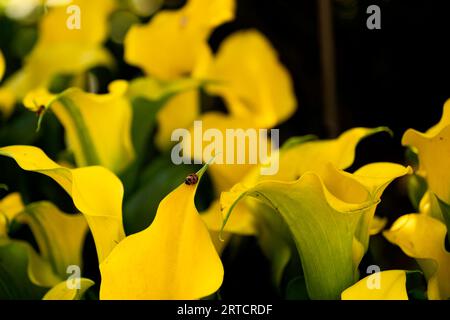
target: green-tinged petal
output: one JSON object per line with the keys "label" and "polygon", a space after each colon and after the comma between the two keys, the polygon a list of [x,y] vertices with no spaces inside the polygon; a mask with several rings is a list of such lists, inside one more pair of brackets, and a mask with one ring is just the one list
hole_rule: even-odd
{"label": "green-tinged petal", "polygon": [[35,91],[29,94],[24,101],[25,105],[30,109],[48,99],[46,107],[51,109],[65,128],[68,147],[73,151],[78,166],[101,165],[115,172],[119,172],[126,168],[134,158],[134,152],[131,140],[131,128],[132,114],[131,107],[126,97],[127,85],[125,81],[115,81],[109,86],[110,94],[98,94],[87,93],[77,88],[72,88],[54,97],[44,94],[40,91]]}
{"label": "green-tinged petal", "polygon": [[447,231],[445,226],[442,222],[427,215],[421,214],[409,214],[401,217],[395,222],[390,230],[383,233],[386,238],[391,242],[397,245],[409,256],[416,259],[424,272],[428,282],[428,298],[431,300],[441,299],[446,300],[450,298],[450,254],[445,248],[445,239]]}
{"label": "green-tinged petal", "polygon": [[42,257],[50,262],[55,273],[63,279],[66,275],[67,266],[76,265],[82,268],[82,252],[84,241],[88,228],[85,218],[81,214],[71,215],[63,213],[55,206],[51,203],[47,202],[37,202],[27,206],[24,212],[16,217],[17,222],[25,223],[29,225],[38,244],[40,253]]}
{"label": "green-tinged petal", "polygon": [[[313,173],[306,173],[298,181],[292,182],[264,181],[245,191],[239,185],[231,190],[230,194],[223,193],[222,204],[224,211],[230,213],[237,201],[245,196],[252,196],[264,202],[281,215],[289,227],[297,247],[302,263],[309,294],[312,299],[337,299],[342,290],[354,283],[355,278],[352,253],[353,235],[360,216],[377,203],[358,199],[351,203],[345,202],[333,196],[325,187],[320,177]],[[234,198],[234,201],[226,202],[224,198]]]}
{"label": "green-tinged petal", "polygon": [[[222,193],[221,202],[226,214],[225,222],[238,201],[247,195],[254,197],[274,208],[273,214],[279,213],[289,228],[294,240],[302,262],[309,294],[312,299],[337,299],[343,290],[354,283],[357,275],[356,271],[362,255],[367,249],[370,223],[382,192],[386,185],[401,173],[405,174],[409,169],[401,166],[402,170],[390,172],[383,179],[363,174],[359,176],[340,171],[329,165],[324,171],[322,177],[313,172],[308,172],[302,175],[299,180],[291,182],[271,181],[262,181],[249,188],[242,185],[237,185],[228,193]],[[372,170],[362,168],[361,172]],[[355,246],[355,240],[361,243]],[[365,227],[364,233],[361,226]],[[382,166],[389,164],[378,164]]]}
{"label": "green-tinged petal", "polygon": [[13,241],[3,238],[0,242],[0,261],[2,261],[0,269],[0,299],[41,299],[47,290],[45,287],[53,286],[61,280],[52,274],[50,265],[40,258],[30,245],[22,241]]}
{"label": "green-tinged petal", "polygon": [[[406,272],[402,270],[389,270],[373,274],[366,277],[344,291],[341,296],[343,300],[408,300],[406,285]],[[374,286],[374,282],[378,282],[377,286]]]}
{"label": "green-tinged petal", "polygon": [[100,299],[197,299],[210,295],[219,289],[223,279],[223,268],[206,226],[195,208],[194,199],[197,185],[190,185],[182,184],[168,195],[160,204],[154,221],[148,228],[141,232],[129,236],[120,243],[116,247],[100,266],[102,278],[100,293]]}
{"label": "green-tinged petal", "polygon": [[234,18],[234,0],[189,0],[187,4],[179,10],[163,11],[158,13],[145,25],[133,26],[127,34],[124,42],[125,50],[125,60],[129,63],[143,69],[147,74],[162,79],[173,79],[192,72],[202,51],[207,50],[207,40],[213,29],[219,25]]}
{"label": "green-tinged petal", "polygon": [[270,128],[287,119],[295,112],[297,105],[292,82],[289,73],[281,64],[274,49],[266,38],[256,30],[238,32],[226,38],[220,47],[217,56],[213,58],[209,68],[205,71],[204,78],[213,80],[214,84],[206,86],[207,90],[214,94],[224,97],[228,108],[232,115],[239,118],[250,118],[257,123],[259,127],[265,127]]}
{"label": "green-tinged petal", "polygon": [[80,300],[84,294],[90,287],[94,285],[94,283],[92,280],[84,278],[80,278],[80,289],[74,288],[69,288],[66,281],[61,282],[52,288],[47,292],[43,298],[43,300]]}
{"label": "green-tinged petal", "polygon": [[38,148],[30,146],[11,146],[0,148],[0,155],[10,157],[14,159],[22,169],[35,172],[41,173],[50,177],[58,183],[72,198],[76,207],[85,217],[95,240],[99,261],[103,261],[115,246],[119,242],[124,238],[124,232],[122,222],[122,209],[123,187],[119,179],[110,171],[102,167],[89,167],[77,169],[70,169],[60,166],[48,158],[43,151]]}
{"label": "green-tinged petal", "polygon": [[402,144],[414,147],[418,150],[418,153],[421,172],[424,172],[430,190],[438,196],[443,201],[450,205],[450,162],[447,160],[450,159],[450,99],[444,106],[443,114],[440,122],[425,133],[421,133],[412,129],[407,130],[404,135],[402,140]]}
{"label": "green-tinged petal", "polygon": [[11,223],[16,216],[18,214],[24,210],[24,205],[22,201],[21,197],[19,193],[11,193],[4,198],[0,200],[0,237],[7,237],[9,224]]}

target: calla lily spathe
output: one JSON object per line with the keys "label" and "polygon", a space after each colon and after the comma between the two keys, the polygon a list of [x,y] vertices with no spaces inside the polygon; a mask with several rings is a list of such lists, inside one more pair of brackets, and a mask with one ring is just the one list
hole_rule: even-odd
{"label": "calla lily spathe", "polygon": [[125,61],[141,68],[149,75],[162,79],[175,79],[192,72],[202,51],[207,49],[207,40],[214,28],[234,18],[234,10],[235,4],[234,0],[190,0],[181,9],[173,11],[162,11],[156,14],[150,22],[146,25],[132,27],[125,38]]}
{"label": "calla lily spathe", "polygon": [[[341,296],[342,300],[408,300],[408,296],[406,288],[406,283],[407,279],[405,270],[390,270],[386,271],[383,271],[377,274],[370,275],[363,279],[362,279],[352,286],[344,291]],[[380,280],[376,287],[372,287],[374,281],[370,277],[376,277]]]}
{"label": "calla lily spathe", "polygon": [[121,242],[117,246],[100,266],[102,281],[100,299],[198,299],[212,294],[220,288],[223,278],[223,267],[206,227],[195,207],[194,200],[196,189],[198,184],[189,186],[183,183],[162,200],[158,208],[155,219],[151,225],[143,231],[129,236]]}
{"label": "calla lily spathe", "polygon": [[110,94],[99,94],[87,93],[77,88],[71,88],[58,95],[50,95],[46,89],[39,89],[31,92],[24,98],[24,105],[31,110],[43,113],[38,108],[51,109],[65,129],[68,148],[74,153],[76,164],[80,167],[91,165],[101,165],[115,172],[121,172],[134,160],[134,151],[131,139],[132,110],[126,94],[127,90],[127,82],[118,80],[109,85]]}
{"label": "calla lily spathe", "polygon": [[112,56],[101,46],[108,33],[107,21],[109,15],[115,7],[115,1],[111,0],[74,0],[70,3],[79,7],[81,23],[80,29],[71,29],[66,26],[69,16],[66,11],[66,6],[57,6],[50,9],[40,22],[39,27],[39,38],[35,46],[26,58],[24,67],[8,78],[0,89],[0,105],[3,111],[8,114],[12,111],[12,106],[16,100],[20,100],[31,90],[48,87],[55,76],[62,74],[78,75],[97,65],[112,65]]}
{"label": "calla lily spathe", "polygon": [[[102,167],[88,167],[76,169],[63,168],[51,160],[39,148],[28,146],[12,146],[0,148],[0,155],[13,158],[22,169],[41,173],[50,177],[58,183],[72,198],[76,207],[84,216],[94,237],[102,275],[101,299],[114,299],[119,297],[125,299],[198,299],[214,293],[221,285],[223,278],[223,268],[206,226],[195,208],[194,201],[196,185],[190,186],[183,184],[172,192],[161,202],[154,222],[148,229],[125,238],[122,222],[122,208],[123,188],[121,182],[113,173]],[[60,287],[55,287],[55,294],[63,295],[67,293]],[[201,176],[206,166],[197,174]]]}
{"label": "calla lily spathe", "polygon": [[383,233],[386,238],[391,242],[399,246],[405,254],[416,259],[418,263],[424,272],[428,282],[428,288],[427,292],[429,300],[435,300],[439,299],[446,300],[450,299],[450,254],[445,247],[445,242],[447,231],[446,225],[439,220],[424,214],[409,214],[401,217],[392,225],[391,229]]}

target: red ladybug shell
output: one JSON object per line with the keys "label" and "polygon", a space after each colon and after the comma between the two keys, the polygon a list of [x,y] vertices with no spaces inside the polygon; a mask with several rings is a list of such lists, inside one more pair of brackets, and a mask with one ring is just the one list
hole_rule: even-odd
{"label": "red ladybug shell", "polygon": [[197,174],[193,173],[191,174],[189,174],[185,179],[185,184],[188,185],[194,185],[198,182],[198,178],[199,179]]}

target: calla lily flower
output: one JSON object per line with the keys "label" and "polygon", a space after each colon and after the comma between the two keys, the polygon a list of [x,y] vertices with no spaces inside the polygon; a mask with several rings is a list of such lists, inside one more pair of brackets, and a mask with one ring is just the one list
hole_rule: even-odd
{"label": "calla lily flower", "polygon": [[297,104],[294,93],[292,81],[287,70],[280,62],[275,50],[267,39],[259,32],[254,30],[236,32],[224,40],[215,56],[210,59],[210,63],[203,62],[206,66],[196,73],[195,77],[211,80],[205,87],[211,94],[223,97],[231,115],[238,118],[253,119],[258,128],[270,128],[288,119],[295,112]]}
{"label": "calla lily flower", "polygon": [[6,156],[14,159],[22,169],[35,172],[41,173],[48,176],[57,182],[72,198],[76,207],[84,216],[94,237],[99,261],[102,262],[116,245],[119,242],[125,237],[122,221],[122,208],[123,186],[119,179],[112,173],[108,170],[102,167],[88,167],[76,169],[68,169],[57,164],[51,160],[38,148],[30,146],[11,146],[0,148],[0,155]]}
{"label": "calla lily flower", "polygon": [[134,26],[130,29],[125,39],[125,60],[129,63],[143,69],[147,74],[162,79],[174,79],[192,72],[202,51],[207,49],[207,41],[214,28],[234,18],[234,0],[189,0],[185,6],[178,10],[170,11],[162,11],[156,14],[147,25]]}
{"label": "calla lily flower", "polygon": [[[248,174],[242,184],[238,184],[228,193],[222,193],[221,204],[224,213],[236,210],[236,221],[240,211],[232,205],[238,202],[244,194],[253,193],[254,189],[266,180],[268,190],[249,205],[256,216],[256,225],[266,225],[266,228],[257,227],[261,245],[274,264],[274,272],[277,282],[281,280],[282,271],[289,260],[289,241],[284,235],[292,233],[303,263],[316,263],[305,270],[308,287],[312,298],[337,298],[341,291],[352,284],[357,278],[356,269],[368,246],[369,237],[376,206],[384,189],[394,179],[410,173],[410,168],[388,163],[380,163],[368,165],[351,174],[337,170],[349,167],[354,161],[356,145],[362,138],[381,131],[386,131],[385,128],[368,129],[364,128],[356,128],[343,133],[338,139],[321,141],[310,141],[311,137],[289,141],[279,150],[280,170],[276,175],[268,177],[258,175],[256,170]],[[291,205],[292,212],[281,214],[284,221],[280,221],[280,212],[272,207],[280,208],[287,205],[282,203],[280,192],[288,199],[295,191],[280,191],[283,184],[289,185],[297,183],[300,189],[302,178],[307,173],[310,179],[316,180],[317,191],[303,191],[304,194],[320,194],[320,187],[328,192],[350,206],[360,205],[359,209],[349,209],[356,224],[351,224],[350,219],[342,225],[342,232],[348,235],[349,229],[353,230],[347,244],[346,254],[352,258],[353,270],[348,264],[342,262],[342,266],[347,265],[347,280],[342,279],[340,285],[335,283],[337,287],[325,289],[321,286],[329,286],[331,279],[325,280],[323,284],[313,283],[319,259],[304,256],[307,249],[299,249],[303,242],[311,242],[311,235],[306,239],[301,240],[302,236],[308,237],[297,229],[299,224],[296,219],[306,219],[306,212],[321,211],[313,206],[315,202],[299,198],[304,195],[298,194],[298,201],[302,202],[302,206],[312,206],[303,210],[297,200]],[[282,240],[275,249],[269,240],[275,238]],[[332,215],[324,213],[324,224],[329,223]],[[322,238],[316,243],[337,243]],[[273,191],[277,201],[266,199]],[[332,258],[328,257],[321,261],[326,264]],[[319,202],[326,202],[327,197],[323,197]],[[314,184],[303,183],[305,188]],[[325,206],[333,209],[333,203]],[[309,255],[318,255],[311,251]],[[334,226],[332,233],[337,233]],[[293,230],[298,230],[298,237]],[[346,216],[339,213],[337,217]],[[278,228],[270,228],[271,224]],[[314,231],[314,237],[319,234]],[[228,215],[224,215],[227,222]],[[329,237],[325,231],[324,236]],[[329,278],[335,278],[334,274]]]}
{"label": "calla lily flower", "polygon": [[48,93],[44,88],[30,92],[24,99],[24,105],[31,110],[41,114],[50,108],[65,128],[68,147],[74,153],[76,164],[80,167],[91,165],[101,165],[115,172],[120,172],[128,166],[134,158],[134,152],[131,140],[131,129],[132,113],[130,104],[126,96],[127,86],[126,81],[115,81],[109,85],[110,93],[106,94],[97,94],[87,93],[77,88],[71,88],[56,96]]}
{"label": "calla lily flower", "polygon": [[309,295],[313,299],[337,299],[342,291],[357,281],[357,268],[368,245],[370,223],[383,191],[391,181],[410,172],[410,168],[390,163],[375,163],[363,167],[352,175],[331,166],[326,167],[321,175],[311,171],[304,173],[297,181],[289,182],[272,180],[262,181],[250,187],[239,184],[232,188],[230,192],[221,193],[221,205],[225,214],[224,224],[237,203],[246,196],[250,196],[271,207],[274,215],[280,215],[286,223],[293,238],[301,259]]}
{"label": "calla lily flower", "polygon": [[[363,279],[344,291],[341,296],[342,300],[408,300],[408,296],[406,288],[406,272],[402,270],[389,270],[387,271],[383,271],[379,273],[370,275]],[[378,278],[379,282],[379,287],[373,287],[374,277]]]}
{"label": "calla lily flower", "polygon": [[31,90],[43,87],[47,89],[55,75],[70,74],[78,75],[95,66],[102,65],[112,65],[112,56],[100,46],[107,36],[107,20],[115,5],[114,0],[99,0],[95,1],[85,0],[75,0],[70,4],[78,7],[80,12],[72,14],[80,14],[80,28],[67,27],[71,18],[67,11],[67,6],[57,6],[50,9],[48,14],[43,17],[39,25],[39,38],[35,46],[25,61],[23,68],[8,78],[1,89],[0,100],[3,110],[10,110],[14,102],[21,99]]}
{"label": "calla lily flower", "polygon": [[[252,186],[261,181],[268,180],[284,181],[289,182],[295,181],[307,172],[315,172],[321,175],[329,169],[330,164],[337,169],[345,169],[351,166],[354,160],[356,146],[362,139],[373,134],[388,130],[382,127],[374,129],[364,128],[354,128],[342,133],[337,139],[323,140],[315,140],[314,136],[309,136],[292,138],[286,142],[277,154],[280,164],[278,173],[272,176],[261,176],[257,167],[246,174],[242,181],[245,186]],[[291,258],[291,247],[295,248],[289,235],[289,230],[281,217],[273,212],[271,207],[250,198],[238,204],[230,217],[231,226],[225,225],[225,232],[235,232],[234,226],[239,220],[239,225],[250,224],[244,229],[249,230],[257,230],[257,236],[263,251],[272,263],[272,271],[275,283],[280,284],[284,269]],[[361,258],[367,248],[367,234],[361,234],[361,242],[355,241],[355,255]],[[369,225],[373,233],[372,220],[373,215],[367,215],[364,226]],[[248,210],[253,213],[254,218],[249,220]],[[212,223],[208,225],[214,230],[215,224]],[[218,211],[215,215],[223,217]],[[365,226],[361,230],[366,231]],[[209,216],[207,221],[211,222]]]}
{"label": "calla lily flower", "polygon": [[[82,215],[69,215],[63,213],[51,203],[45,202],[34,203],[24,207],[19,193],[12,193],[0,201],[0,223],[0,254],[8,255],[9,250],[14,250],[17,255],[24,255],[21,266],[26,268],[28,274],[18,275],[18,279],[22,277],[31,281],[32,285],[42,288],[54,287],[47,294],[56,299],[79,299],[84,292],[83,290],[69,289],[65,281],[67,268],[69,266],[75,265],[81,268],[82,264],[82,250],[87,229],[86,221]],[[9,239],[7,233],[9,225],[13,222],[28,224],[35,238],[39,248],[39,255],[28,243],[18,240]],[[40,296],[28,292],[23,298],[35,298]],[[94,283],[90,280],[84,278],[83,281],[90,284],[87,288]],[[6,272],[16,272],[16,270],[5,267]],[[58,290],[64,284],[65,291]],[[7,284],[11,279],[5,279]],[[1,293],[0,296],[6,297]]]}
{"label": "calla lily flower", "polygon": [[[196,299],[210,295],[220,287],[223,277],[223,268],[206,226],[195,208],[194,197],[197,185],[189,185],[183,184],[167,196],[160,204],[155,220],[148,229],[125,238],[122,222],[122,208],[123,186],[116,176],[103,167],[88,167],[76,169],[70,169],[62,167],[52,161],[38,148],[29,146],[11,146],[0,148],[0,154],[14,159],[22,169],[41,173],[54,179],[72,198],[76,207],[84,216],[93,235],[97,250],[102,278],[100,298],[109,299]],[[54,289],[58,294],[66,294],[58,284]],[[197,173],[200,178],[207,166]]]}
{"label": "calla lily flower", "polygon": [[[223,277],[223,268],[219,257],[206,227],[194,205],[194,198],[197,185],[187,185],[183,183],[162,200],[158,208],[155,219],[151,225],[143,231],[129,236],[117,245],[100,267],[102,278],[100,294],[100,299],[196,299],[208,296],[218,290],[221,285]],[[205,166],[198,174],[199,178],[206,168]]]}
{"label": "calla lily flower", "polygon": [[450,254],[445,247],[445,241],[447,229],[444,223],[430,216],[423,214],[409,214],[401,217],[392,225],[391,229],[383,233],[386,238],[391,242],[399,246],[405,254],[415,259],[423,270],[428,282],[428,288],[427,292],[429,300],[436,300],[440,299],[447,300],[450,298]]}

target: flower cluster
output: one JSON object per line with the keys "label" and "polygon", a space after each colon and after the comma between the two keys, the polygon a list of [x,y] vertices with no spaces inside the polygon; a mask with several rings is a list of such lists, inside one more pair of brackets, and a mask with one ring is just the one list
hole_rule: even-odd
{"label": "flower cluster", "polygon": [[[236,31],[225,38],[215,51],[207,42],[216,28],[235,19],[235,0],[190,0],[179,8],[158,8],[163,1],[151,1],[150,11],[143,11],[140,5],[112,0],[75,0],[70,1],[0,1],[0,14],[13,23],[29,20],[36,24],[37,37],[17,68],[17,59],[2,45],[0,53],[0,143],[2,196],[0,209],[0,299],[198,299],[216,296],[224,281],[223,251],[235,236],[254,236],[270,264],[273,285],[281,291],[293,291],[307,299],[409,299],[414,291],[407,280],[419,273],[427,282],[425,297],[432,299],[450,299],[450,253],[447,247],[450,223],[450,102],[446,103],[441,121],[424,134],[411,129],[405,132],[402,142],[416,161],[409,166],[386,162],[374,162],[353,170],[357,145],[368,136],[390,131],[387,127],[349,129],[334,139],[320,140],[313,136],[292,137],[270,155],[279,159],[279,170],[274,176],[261,175],[261,164],[221,163],[181,166],[171,163],[172,132],[179,128],[194,132],[194,121],[201,121],[204,128],[225,134],[228,129],[272,129],[290,118],[298,108],[290,74],[282,64],[271,42],[259,30]],[[417,270],[386,270],[379,273],[379,288],[372,288],[360,270],[361,261],[369,249],[370,237],[382,231],[385,238],[419,263]],[[395,179],[407,179],[409,192],[418,212],[402,216],[386,231],[386,220],[374,214],[385,190]],[[83,271],[86,237],[89,232],[94,240],[100,276],[95,282],[81,274],[68,278],[68,270]],[[51,178],[41,179],[24,172],[17,176],[5,169],[16,167]],[[205,107],[205,100],[222,99],[225,110]],[[117,76],[120,68],[132,69],[132,75],[125,80]],[[98,68],[111,75],[105,85],[99,79]],[[15,231],[26,226],[32,234],[21,238]],[[235,150],[246,154],[248,145],[235,144]],[[30,191],[39,191],[39,197],[30,196]],[[201,187],[208,181],[211,191]]]}

